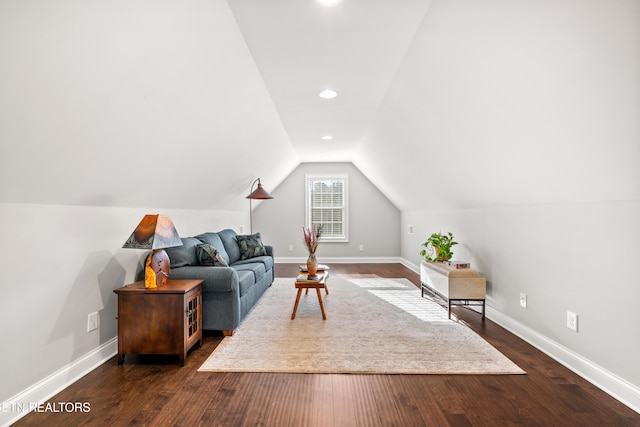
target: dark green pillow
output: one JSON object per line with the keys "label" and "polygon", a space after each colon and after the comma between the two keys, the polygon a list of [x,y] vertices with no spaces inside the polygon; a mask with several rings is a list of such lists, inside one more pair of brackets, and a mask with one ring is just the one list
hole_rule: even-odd
{"label": "dark green pillow", "polygon": [[206,243],[202,243],[197,246],[197,255],[200,265],[207,266],[225,267],[228,266],[226,262],[223,257],[217,249]]}
{"label": "dark green pillow", "polygon": [[252,235],[240,235],[236,236],[241,255],[239,259],[244,260],[251,258],[267,255],[267,253],[262,242],[260,232]]}

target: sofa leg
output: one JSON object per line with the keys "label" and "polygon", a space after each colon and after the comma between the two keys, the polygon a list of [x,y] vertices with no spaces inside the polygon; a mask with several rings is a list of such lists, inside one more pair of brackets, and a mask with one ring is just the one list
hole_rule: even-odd
{"label": "sofa leg", "polygon": [[234,332],[234,330],[224,330],[222,331],[223,335],[224,336],[232,336]]}

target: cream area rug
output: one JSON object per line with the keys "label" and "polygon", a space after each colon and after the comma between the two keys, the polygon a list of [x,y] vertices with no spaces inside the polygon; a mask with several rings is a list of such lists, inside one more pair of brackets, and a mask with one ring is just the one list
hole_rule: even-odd
{"label": "cream area rug", "polygon": [[406,279],[389,279],[373,276],[336,275],[328,278],[329,295],[321,290],[327,318],[323,321],[315,289],[302,294],[295,319],[291,319],[296,293],[293,278],[277,278],[231,337],[225,337],[199,370],[206,372],[271,372],[304,373],[401,374],[525,374],[522,370],[468,327],[448,318],[446,309],[430,299],[420,297],[421,291]]}

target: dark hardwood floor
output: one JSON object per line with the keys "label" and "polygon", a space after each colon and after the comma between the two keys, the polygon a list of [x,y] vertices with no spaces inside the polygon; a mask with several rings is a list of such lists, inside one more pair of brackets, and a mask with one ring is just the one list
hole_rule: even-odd
{"label": "dark hardwood floor", "polygon": [[[177,357],[126,356],[124,365],[119,367],[114,357],[54,397],[50,402],[89,402],[91,411],[83,413],[31,413],[17,422],[16,426],[123,426],[134,425],[163,426],[167,425],[238,426],[508,426],[640,426],[640,415],[630,409],[523,341],[487,319],[483,322],[478,314],[458,306],[453,310],[456,316],[526,371],[528,375],[343,375],[239,373],[200,373],[196,371],[223,337],[206,333],[202,349],[192,351],[183,367],[177,366]],[[419,276],[400,264],[372,264],[340,265],[331,265],[332,273],[371,273],[386,277],[406,277],[419,286]],[[296,276],[297,264],[277,264],[276,277]]]}

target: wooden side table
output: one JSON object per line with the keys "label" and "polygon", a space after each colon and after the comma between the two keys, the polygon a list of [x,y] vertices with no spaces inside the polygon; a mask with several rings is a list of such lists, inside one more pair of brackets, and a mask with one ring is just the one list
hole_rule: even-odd
{"label": "wooden side table", "polygon": [[202,280],[169,280],[167,284],[154,289],[146,289],[142,280],[114,290],[118,297],[118,365],[123,364],[125,354],[175,354],[179,356],[180,366],[184,366],[187,351],[196,344],[202,345],[202,295]]}
{"label": "wooden side table", "polygon": [[326,320],[326,315],[320,289],[324,288],[328,295],[328,290],[326,287],[326,280],[328,276],[328,270],[323,273],[316,275],[316,277],[310,280],[307,274],[302,274],[297,277],[295,282],[295,286],[298,290],[291,319],[295,319],[296,314],[301,294],[303,289],[309,290],[307,289],[315,287],[323,319]]}

